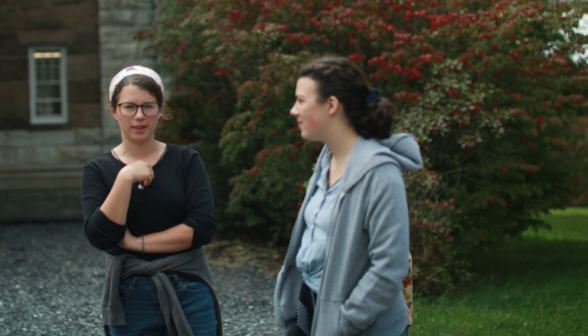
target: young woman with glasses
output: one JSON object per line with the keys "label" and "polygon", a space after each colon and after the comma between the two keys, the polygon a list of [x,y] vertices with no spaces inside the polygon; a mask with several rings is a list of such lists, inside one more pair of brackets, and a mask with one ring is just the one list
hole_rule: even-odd
{"label": "young woman with glasses", "polygon": [[325,57],[309,63],[300,70],[295,92],[296,101],[289,113],[296,118],[303,139],[325,143],[307,187],[306,195],[295,223],[286,257],[278,277],[275,291],[274,306],[277,322],[285,336],[334,336],[345,335],[396,336],[407,335],[407,309],[402,290],[409,263],[409,232],[407,204],[402,169],[416,170],[423,164],[416,138],[408,134],[391,134],[395,108],[387,99],[379,97],[378,91],[370,88],[363,72],[345,57]]}
{"label": "young woman with glasses", "polygon": [[163,84],[159,75],[151,69],[139,66],[133,66],[124,69],[113,78],[109,90],[109,106],[111,114],[120,126],[122,142],[110,151],[89,160],[83,167],[82,182],[82,195],[86,236],[92,245],[106,252],[106,273],[103,302],[103,321],[107,335],[221,335],[220,310],[212,286],[211,274],[201,246],[210,243],[216,230],[215,212],[211,189],[204,166],[198,153],[190,147],[168,144],[156,140],[154,134],[159,120],[164,115]]}

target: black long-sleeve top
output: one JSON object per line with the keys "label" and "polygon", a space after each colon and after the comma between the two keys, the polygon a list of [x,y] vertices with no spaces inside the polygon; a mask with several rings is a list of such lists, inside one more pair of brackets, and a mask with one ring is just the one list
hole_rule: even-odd
{"label": "black long-sleeve top", "polygon": [[125,226],[119,225],[108,219],[100,208],[110,191],[119,172],[125,164],[113,156],[110,152],[99,155],[91,159],[82,168],[82,198],[86,236],[92,245],[112,255],[131,254],[148,261],[162,258],[173,254],[154,254],[128,251],[116,245],[123,239],[127,227],[132,235],[139,236],[162,231],[183,223],[194,229],[191,250],[210,243],[216,230],[216,219],[212,192],[204,166],[198,152],[189,147],[167,144],[167,150],[161,159],[153,166],[154,178],[151,184],[143,190],[137,188],[137,183],[133,184]]}

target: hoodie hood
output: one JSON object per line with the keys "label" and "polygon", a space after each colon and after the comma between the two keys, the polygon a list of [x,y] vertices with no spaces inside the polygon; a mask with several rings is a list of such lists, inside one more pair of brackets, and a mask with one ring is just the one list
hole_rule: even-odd
{"label": "hoodie hood", "polygon": [[389,148],[391,152],[390,154],[398,163],[402,169],[410,171],[419,170],[422,166],[422,159],[419,146],[416,139],[412,134],[404,133],[395,134],[385,139],[380,139],[376,141]]}
{"label": "hoodie hood", "polygon": [[384,139],[367,139],[359,137],[354,146],[346,168],[343,185],[343,190],[348,190],[360,180],[370,170],[380,165],[392,163],[398,167],[400,171],[404,170],[413,171],[422,167],[422,159],[419,146],[414,136],[406,133],[399,133]]}

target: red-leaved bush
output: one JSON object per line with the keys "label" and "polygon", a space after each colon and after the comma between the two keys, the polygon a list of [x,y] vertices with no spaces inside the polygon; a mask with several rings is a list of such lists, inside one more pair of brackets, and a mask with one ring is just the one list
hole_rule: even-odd
{"label": "red-leaved bush", "polygon": [[400,111],[394,131],[414,133],[420,142],[427,169],[406,176],[411,213],[411,244],[416,267],[417,289],[438,292],[466,273],[458,257],[530,228],[544,225],[535,215],[563,206],[575,191],[570,183],[586,165],[576,158],[586,155],[577,147],[579,137],[570,131],[575,120],[586,113],[585,94],[588,80],[585,61],[573,62],[570,55],[583,51],[587,39],[573,30],[588,5],[554,1],[374,0],[357,1],[279,0],[169,0],[162,8],[160,18],[152,29],[141,32],[139,37],[153,40],[152,52],[159,60],[159,69],[168,75],[174,89],[169,104],[176,112],[176,118],[162,132],[166,140],[190,143],[200,151],[207,164],[217,199],[221,233],[244,235],[283,244],[287,241],[320,145],[302,140],[289,114],[299,65],[323,54],[345,55],[363,69],[374,87],[396,104]]}

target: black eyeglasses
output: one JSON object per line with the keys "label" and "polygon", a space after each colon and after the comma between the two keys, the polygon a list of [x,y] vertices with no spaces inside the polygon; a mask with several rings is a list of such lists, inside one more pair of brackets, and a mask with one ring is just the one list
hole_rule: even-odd
{"label": "black eyeglasses", "polygon": [[117,105],[120,109],[120,114],[126,117],[131,117],[135,115],[140,106],[142,110],[142,113],[146,116],[152,117],[157,115],[160,111],[161,107],[160,104],[153,102],[150,102],[140,105],[132,103],[122,103]]}

